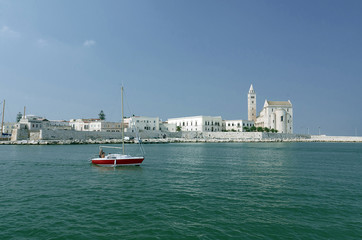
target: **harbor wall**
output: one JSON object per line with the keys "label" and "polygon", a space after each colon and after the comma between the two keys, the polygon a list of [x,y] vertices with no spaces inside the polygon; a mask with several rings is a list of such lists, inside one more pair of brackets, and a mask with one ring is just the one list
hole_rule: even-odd
{"label": "harbor wall", "polygon": [[[36,139],[34,134],[33,140],[86,140],[107,139],[122,139],[122,134],[118,132],[108,132],[86,131],[63,130],[61,129],[43,129],[39,131],[39,137]],[[169,138],[174,138],[181,137],[181,133],[179,132],[174,133],[168,132],[167,133],[159,131],[143,131],[138,134],[142,139]],[[136,134],[131,132],[127,132],[123,134],[126,137],[136,137]]]}
{"label": "harbor wall", "polygon": [[[310,135],[293,134],[252,132],[173,132],[151,131],[143,131],[138,134],[146,142],[154,143],[171,142],[261,142],[276,142],[280,141],[293,142],[362,142],[362,137],[342,136]],[[86,141],[90,142],[94,141],[113,140],[120,140],[122,137],[121,133],[117,132],[76,131],[72,130],[52,129],[42,129],[39,131],[30,131],[26,129],[13,129],[12,142],[19,141],[68,141],[82,142]],[[135,133],[127,132],[123,136],[136,138]]]}

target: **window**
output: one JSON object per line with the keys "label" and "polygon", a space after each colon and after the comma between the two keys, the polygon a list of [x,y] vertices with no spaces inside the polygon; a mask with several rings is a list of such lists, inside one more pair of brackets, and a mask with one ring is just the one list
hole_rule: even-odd
{"label": "window", "polygon": [[254,102],[255,101],[252,101],[252,105]]}
{"label": "window", "polygon": [[281,116],[281,121],[283,121],[283,116]]}
{"label": "window", "polygon": [[256,97],[252,96],[251,96],[252,99]]}
{"label": "window", "polygon": [[197,121],[195,121],[195,126],[197,126]]}

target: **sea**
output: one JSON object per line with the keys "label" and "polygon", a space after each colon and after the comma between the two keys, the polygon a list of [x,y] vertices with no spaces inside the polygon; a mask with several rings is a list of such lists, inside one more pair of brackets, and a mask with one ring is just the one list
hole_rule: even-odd
{"label": "sea", "polygon": [[[145,162],[139,167],[104,168],[92,165],[89,160],[99,153],[99,145],[0,145],[0,239],[188,239],[362,239],[362,143],[274,143],[195,143],[145,144]],[[139,146],[135,144],[126,144],[126,153],[139,154]]]}

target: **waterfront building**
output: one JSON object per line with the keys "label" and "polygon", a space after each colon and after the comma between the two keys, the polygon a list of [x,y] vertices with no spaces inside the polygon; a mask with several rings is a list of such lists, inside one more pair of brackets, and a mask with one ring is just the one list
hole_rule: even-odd
{"label": "waterfront building", "polygon": [[257,119],[256,124],[255,122],[256,127],[266,127],[272,129],[276,129],[280,133],[293,133],[293,109],[290,100],[286,101],[271,101],[265,100],[264,106]]}
{"label": "waterfront building", "polygon": [[251,84],[248,94],[248,120],[251,121],[256,122],[256,94],[253,88],[253,85]]}
{"label": "waterfront building", "polygon": [[162,132],[176,132],[177,128],[176,130],[176,124],[174,123],[168,123],[167,121],[165,122],[160,122],[159,126],[160,128],[158,129]]}
{"label": "waterfront building", "polygon": [[128,126],[125,131],[128,132],[134,132],[137,130],[138,132],[147,131],[159,131],[160,129],[160,121],[159,117],[155,117],[135,116],[131,116],[133,117],[125,118],[124,121],[127,126]]}
{"label": "waterfront building", "polygon": [[223,126],[225,126],[223,130],[227,131],[231,131],[242,132],[244,131],[244,127],[248,127],[249,128],[253,126],[254,126],[254,121],[244,120],[224,120],[223,122]]}
{"label": "waterfront building", "polygon": [[[121,122],[108,122],[98,119],[71,119],[69,123],[72,128],[73,129],[77,131],[89,131],[108,132],[120,132],[122,131]],[[127,127],[125,123],[125,128]]]}
{"label": "waterfront building", "polygon": [[71,128],[68,121],[62,120],[49,120],[45,118],[39,116],[33,115],[27,115],[22,117],[18,123],[15,123],[14,128],[21,129],[27,129],[30,131],[38,131],[41,129],[61,129],[70,130]]}
{"label": "waterfront building", "polygon": [[12,129],[15,129],[16,127],[16,123],[12,122],[5,122],[3,126],[2,133],[5,134],[10,134],[12,133]]}
{"label": "waterfront building", "polygon": [[172,118],[168,119],[167,123],[171,124],[175,124],[177,129],[178,128],[182,131],[187,131],[208,132],[215,132],[222,131],[222,120],[221,116],[191,116],[193,117]]}
{"label": "waterfront building", "polygon": [[277,130],[280,133],[293,133],[293,108],[292,104],[290,100],[286,101],[271,101],[265,100],[263,108],[258,115],[255,120],[253,120],[256,109],[256,94],[254,90],[252,84],[249,89],[248,98],[248,119],[255,121],[255,126],[258,127],[273,129]]}

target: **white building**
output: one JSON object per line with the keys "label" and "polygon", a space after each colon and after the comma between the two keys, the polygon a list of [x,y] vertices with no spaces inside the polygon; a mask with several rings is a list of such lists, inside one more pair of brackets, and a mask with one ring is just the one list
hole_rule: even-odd
{"label": "white building", "polygon": [[125,124],[127,124],[128,128],[127,126],[126,132],[135,132],[136,129],[138,132],[147,131],[159,131],[160,129],[160,122],[159,117],[154,117],[136,116],[132,116],[134,117],[126,118],[124,120]]}
{"label": "white building", "polygon": [[193,117],[174,118],[168,119],[168,123],[171,124],[175,124],[177,129],[179,127],[181,131],[187,131],[208,132],[215,132],[222,131],[222,120],[221,116],[215,116],[217,117],[209,116],[191,116]]}
{"label": "white building", "polygon": [[168,123],[167,121],[165,122],[160,122],[159,127],[160,127],[160,131],[165,132],[175,132],[177,131],[176,126],[176,124],[174,123]]}
{"label": "white building", "polygon": [[2,133],[6,134],[10,134],[12,133],[12,129],[15,129],[16,127],[16,123],[12,122],[5,122],[3,126]]}
{"label": "white building", "polygon": [[265,100],[264,106],[262,110],[257,118],[256,123],[256,127],[266,127],[272,129],[276,129],[280,133],[293,133],[293,108],[290,100],[286,101],[271,101]]}
{"label": "white building", "polygon": [[[77,131],[90,131],[109,132],[122,132],[121,122],[106,122],[99,119],[71,119],[69,125],[70,123],[71,128]],[[127,127],[126,123],[125,125],[125,129]]]}
{"label": "white building", "polygon": [[30,130],[28,131],[37,131],[41,129],[43,125],[44,122],[47,121],[46,119],[38,116],[32,115],[25,115],[27,116],[23,116],[17,124],[16,122],[16,128],[20,129],[20,128],[24,129],[23,128]]}
{"label": "white building", "polygon": [[45,118],[33,115],[27,115],[22,117],[18,123],[15,123],[15,128],[22,129],[27,129],[31,131],[38,131],[41,129],[64,129],[68,130],[71,129],[71,128],[68,121],[62,120],[49,120]]}
{"label": "white building", "polygon": [[251,85],[248,94],[248,120],[256,122],[256,94],[253,88],[252,83]]}
{"label": "white building", "polygon": [[246,127],[250,128],[250,127],[254,126],[254,121],[244,120],[224,120],[224,122],[223,126],[225,126],[223,130],[230,131],[242,132],[244,131],[244,127]]}

